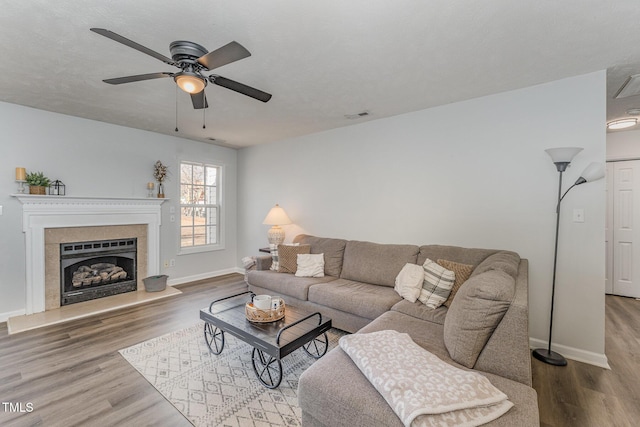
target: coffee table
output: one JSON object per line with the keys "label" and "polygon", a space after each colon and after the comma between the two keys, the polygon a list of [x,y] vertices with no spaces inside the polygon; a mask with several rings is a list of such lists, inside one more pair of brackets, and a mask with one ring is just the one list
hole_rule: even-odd
{"label": "coffee table", "polygon": [[214,300],[208,307],[200,310],[200,318],[205,321],[204,336],[211,353],[218,355],[224,349],[225,333],[230,334],[253,347],[252,360],[253,369],[258,379],[265,387],[273,389],[279,386],[283,377],[281,359],[301,347],[312,357],[319,358],[326,353],[328,346],[328,338],[326,332],[332,327],[331,319],[323,316],[318,312],[309,312],[287,305],[284,319],[269,323],[256,323],[248,321],[245,315],[245,303],[251,300],[255,294],[249,291]]}

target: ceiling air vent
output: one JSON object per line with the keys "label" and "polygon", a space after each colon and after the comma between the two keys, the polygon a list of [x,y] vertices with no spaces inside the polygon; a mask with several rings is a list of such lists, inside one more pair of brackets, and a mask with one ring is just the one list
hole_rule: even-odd
{"label": "ceiling air vent", "polygon": [[618,91],[614,96],[615,99],[618,99],[632,96],[640,94],[640,74],[636,74],[627,78],[627,79],[622,85]]}
{"label": "ceiling air vent", "polygon": [[344,115],[344,117],[350,120],[359,119],[371,115],[370,111],[366,110],[363,111],[355,114],[348,114]]}

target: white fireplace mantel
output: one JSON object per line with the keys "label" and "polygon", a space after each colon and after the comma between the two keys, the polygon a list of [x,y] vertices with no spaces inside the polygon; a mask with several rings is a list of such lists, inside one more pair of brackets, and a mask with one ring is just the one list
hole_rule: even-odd
{"label": "white fireplace mantel", "polygon": [[13,194],[23,205],[23,231],[25,235],[26,259],[26,314],[41,312],[45,310],[45,229],[54,228],[144,224],[148,226],[147,274],[151,275],[158,274],[160,265],[160,242],[161,204],[168,199],[146,198],[107,198]]}

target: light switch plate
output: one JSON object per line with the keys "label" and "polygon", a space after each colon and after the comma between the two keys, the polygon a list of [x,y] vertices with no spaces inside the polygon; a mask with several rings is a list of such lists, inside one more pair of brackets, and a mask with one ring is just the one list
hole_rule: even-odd
{"label": "light switch plate", "polygon": [[574,209],[573,212],[573,222],[577,222],[581,223],[585,221],[584,216],[584,209]]}

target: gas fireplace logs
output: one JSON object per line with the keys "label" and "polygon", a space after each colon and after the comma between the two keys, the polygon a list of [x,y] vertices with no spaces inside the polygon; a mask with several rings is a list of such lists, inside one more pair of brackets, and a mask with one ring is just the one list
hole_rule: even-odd
{"label": "gas fireplace logs", "polygon": [[89,266],[82,266],[72,274],[72,287],[79,287],[105,283],[110,283],[127,278],[128,274],[123,268],[110,263],[99,263]]}

